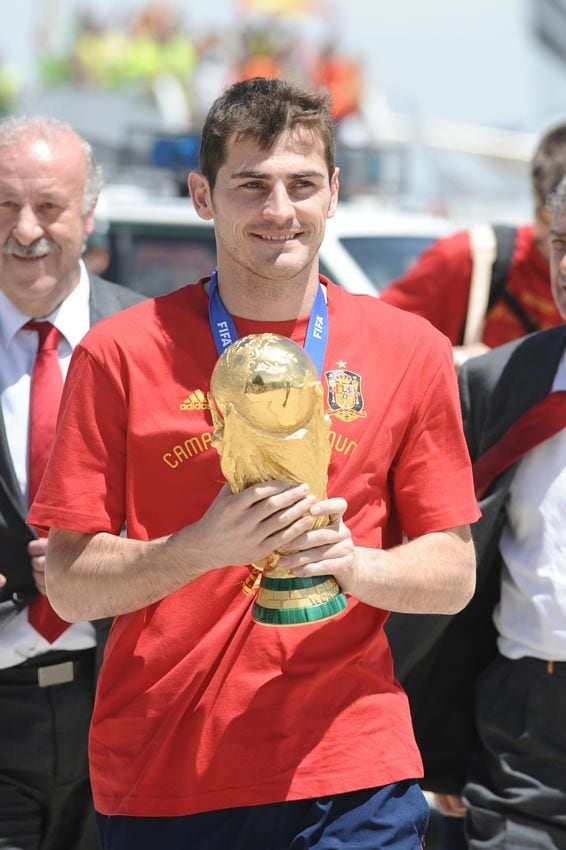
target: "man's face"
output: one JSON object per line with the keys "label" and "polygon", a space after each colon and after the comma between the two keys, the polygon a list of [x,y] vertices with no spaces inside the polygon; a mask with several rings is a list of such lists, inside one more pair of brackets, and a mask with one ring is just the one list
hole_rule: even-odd
{"label": "man's face", "polygon": [[86,164],[80,140],[71,133],[63,133],[50,142],[30,136],[0,151],[0,287],[11,301],[26,315],[41,317],[47,315],[61,303],[78,283],[80,272],[78,264],[86,235],[93,230],[93,211],[83,214],[82,209],[86,175]]}
{"label": "man's face", "polygon": [[550,232],[550,265],[552,294],[561,317],[566,321],[566,206],[563,206],[561,211],[553,214]]}
{"label": "man's face", "polygon": [[238,274],[246,278],[287,281],[304,274],[305,279],[318,274],[318,251],[324,235],[326,220],[335,214],[338,192],[338,170],[330,180],[321,142],[317,137],[303,130],[281,134],[270,150],[263,150],[251,139],[229,140],[227,159],[220,169],[212,193],[205,178],[200,178],[204,207],[199,205],[192,192],[200,216],[214,218],[219,268],[223,279],[237,280]]}

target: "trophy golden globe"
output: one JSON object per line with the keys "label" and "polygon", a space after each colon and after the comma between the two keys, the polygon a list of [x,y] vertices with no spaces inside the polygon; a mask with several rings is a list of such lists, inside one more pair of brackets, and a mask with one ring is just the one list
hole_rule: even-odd
{"label": "trophy golden globe", "polygon": [[[233,492],[238,492],[255,483],[272,480],[285,480],[292,484],[308,483],[311,493],[319,499],[325,498],[330,450],[328,419],[324,412],[322,387],[312,360],[302,347],[286,337],[266,333],[248,335],[227,347],[217,362],[212,375],[209,399],[214,425],[212,443],[220,455],[222,471]],[[336,615],[346,608],[346,600],[333,576],[299,577],[277,566],[281,552],[276,551],[252,565],[252,570],[244,585],[245,592],[253,592],[259,582],[252,612],[253,620],[264,625],[285,626],[316,622]],[[328,524],[328,516],[313,518],[313,528]]]}

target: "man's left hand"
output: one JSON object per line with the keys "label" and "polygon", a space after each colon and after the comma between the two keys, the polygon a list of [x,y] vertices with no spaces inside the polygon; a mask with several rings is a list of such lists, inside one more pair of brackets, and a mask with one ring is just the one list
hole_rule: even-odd
{"label": "man's left hand", "polygon": [[310,511],[314,521],[318,516],[327,515],[330,519],[329,524],[320,528],[312,529],[297,537],[293,542],[291,551],[281,557],[277,566],[294,572],[297,576],[308,577],[332,574],[345,592],[350,592],[348,588],[353,585],[357,565],[355,548],[350,531],[343,521],[343,516],[348,506],[344,498],[333,498],[317,502]]}
{"label": "man's left hand", "polygon": [[27,549],[31,559],[33,576],[37,590],[43,595],[47,595],[45,580],[45,556],[47,548],[47,538],[41,538],[30,541],[28,545]]}

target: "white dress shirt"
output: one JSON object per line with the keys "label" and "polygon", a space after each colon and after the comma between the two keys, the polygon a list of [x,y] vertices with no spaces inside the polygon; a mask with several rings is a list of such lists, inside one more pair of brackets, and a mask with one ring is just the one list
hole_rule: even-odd
{"label": "white dress shirt", "polygon": [[[507,523],[501,536],[500,547],[504,563],[501,584],[501,599],[494,613],[494,621],[499,633],[498,646],[502,654],[513,659],[529,656],[545,660],[566,661],[566,427],[527,453],[521,461],[511,485],[507,509]],[[559,365],[551,391],[566,390],[566,351]]]}
{"label": "white dress shirt", "polygon": [[[0,290],[0,401],[10,454],[25,506],[29,503],[27,465],[29,428],[22,423],[28,423],[31,377],[39,342],[37,332],[21,330],[29,318],[21,313]],[[95,646],[95,632],[91,623],[72,624],[53,644],[49,644],[28,622],[26,608],[0,629],[0,669],[16,665],[27,659],[51,650],[78,650]],[[63,334],[58,349],[61,372],[65,378],[73,349],[89,328],[89,306],[90,284],[86,269],[81,260],[81,273],[79,284],[54,312],[46,318]]]}

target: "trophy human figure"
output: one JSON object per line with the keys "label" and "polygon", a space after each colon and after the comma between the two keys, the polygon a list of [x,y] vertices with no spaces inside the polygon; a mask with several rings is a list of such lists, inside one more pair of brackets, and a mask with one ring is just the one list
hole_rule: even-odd
{"label": "trophy human figure", "polygon": [[[219,359],[212,374],[209,397],[215,430],[212,443],[220,455],[222,472],[235,493],[259,481],[288,480],[290,484],[307,483],[311,493],[319,499],[325,498],[330,450],[328,419],[324,412],[322,387],[312,360],[302,347],[286,337],[266,333],[246,336],[227,347]],[[295,625],[322,620],[339,613],[346,607],[346,600],[333,576],[302,578],[278,567],[280,553],[275,552],[252,565],[252,571],[243,588],[250,593],[259,578],[259,588],[252,612],[254,621],[268,625]],[[313,528],[328,523],[328,517],[313,518]]]}

